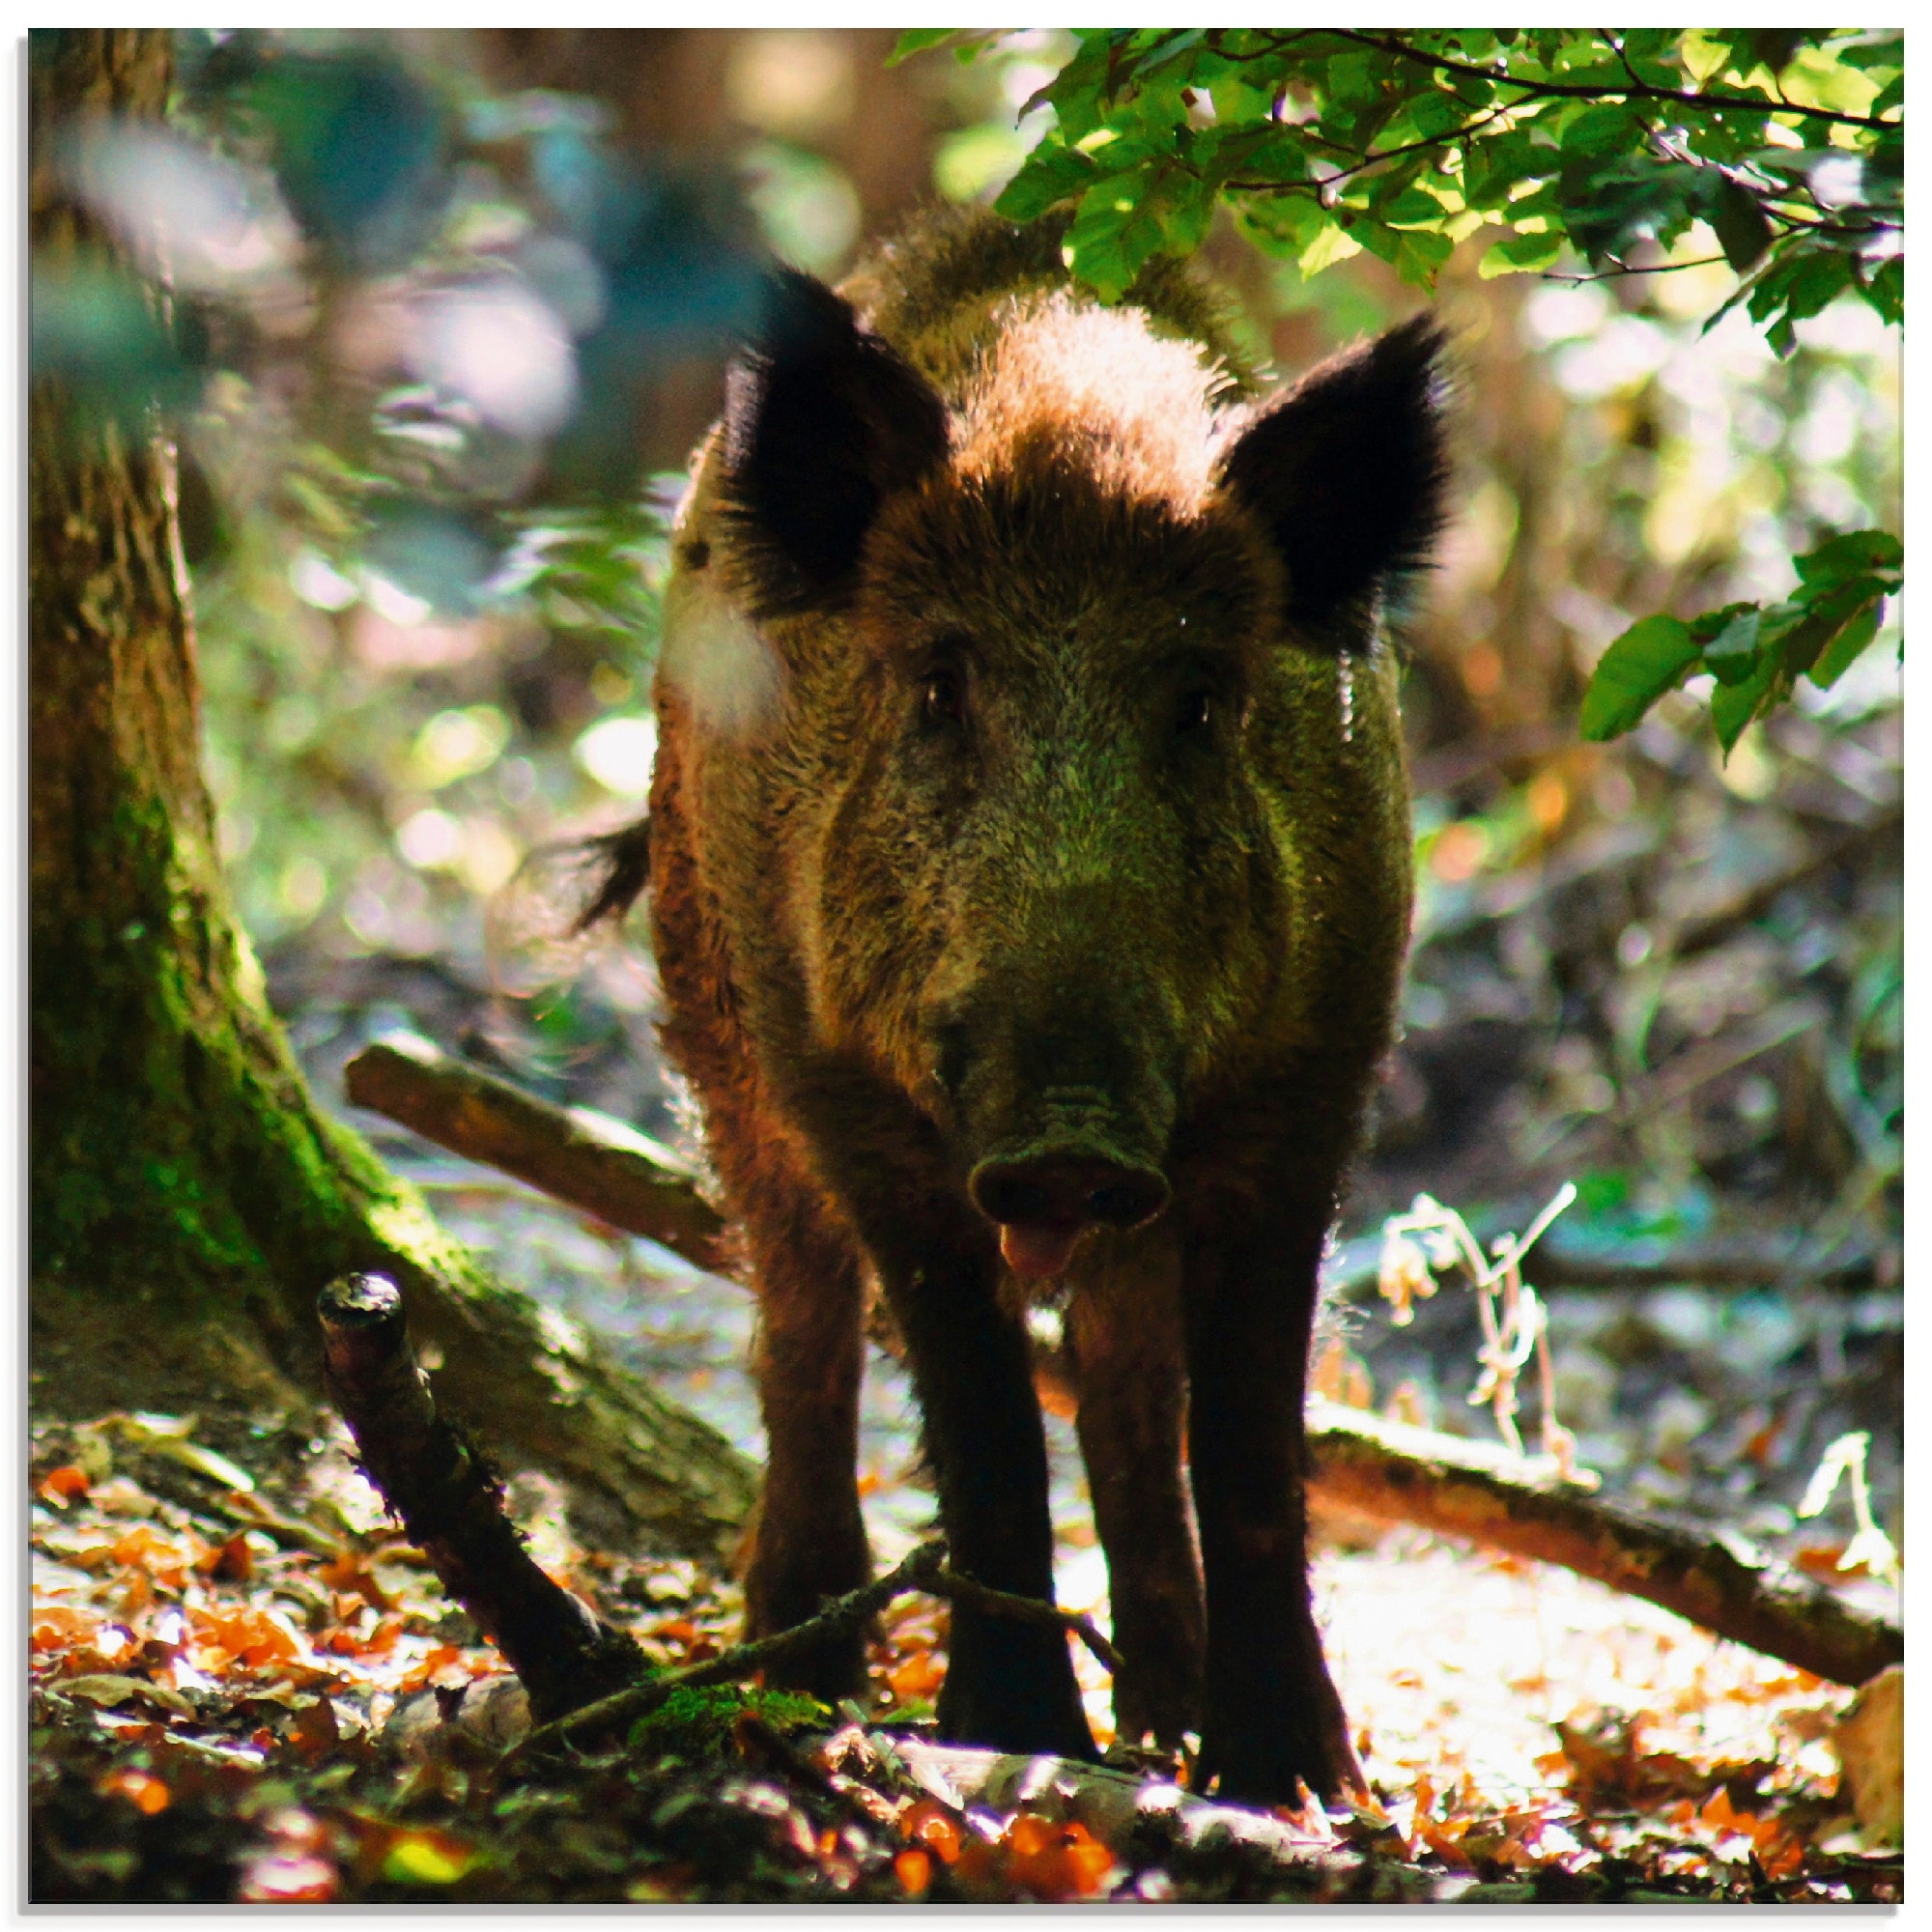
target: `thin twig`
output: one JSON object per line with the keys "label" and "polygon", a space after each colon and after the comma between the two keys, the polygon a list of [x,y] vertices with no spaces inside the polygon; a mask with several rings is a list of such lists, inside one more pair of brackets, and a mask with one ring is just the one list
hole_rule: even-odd
{"label": "thin twig", "polygon": [[1118,1676],[1122,1664],[1119,1652],[1087,1614],[1065,1610],[1044,1601],[994,1589],[946,1565],[947,1544],[937,1539],[915,1548],[886,1576],[827,1605],[812,1618],[767,1637],[734,1646],[713,1658],[663,1673],[583,1706],[535,1729],[507,1753],[503,1766],[584,1734],[629,1724],[658,1709],[676,1690],[746,1679],[825,1640],[860,1629],[895,1598],[915,1591],[956,1602],[980,1612],[1066,1631],[1078,1635],[1109,1673]]}
{"label": "thin twig", "polygon": [[1041,1600],[996,1590],[947,1567],[920,1588],[983,1612],[1049,1628],[1063,1629],[1077,1634],[1109,1674],[1118,1676],[1122,1665],[1119,1652],[1087,1614],[1065,1610]]}
{"label": "thin twig", "polygon": [[860,1629],[896,1597],[914,1589],[925,1589],[944,1567],[947,1550],[944,1542],[934,1541],[918,1547],[884,1577],[829,1604],[812,1618],[770,1636],[736,1645],[710,1659],[665,1672],[594,1701],[532,1730],[506,1756],[503,1766],[590,1732],[630,1723],[659,1708],[677,1689],[704,1687],[748,1678],[827,1639]]}

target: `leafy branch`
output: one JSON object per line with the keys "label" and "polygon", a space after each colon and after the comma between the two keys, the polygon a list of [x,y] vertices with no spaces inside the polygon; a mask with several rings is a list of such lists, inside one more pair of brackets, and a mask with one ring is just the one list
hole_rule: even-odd
{"label": "leafy branch", "polygon": [[[1153,257],[1191,254],[1223,203],[1250,242],[1313,275],[1366,249],[1426,290],[1461,243],[1482,244],[1481,276],[1533,271],[1574,284],[1728,264],[1739,282],[1705,326],[1742,305],[1781,358],[1797,348],[1796,326],[1849,294],[1892,325],[1903,318],[1903,37],[1894,29],[1435,29],[1401,33],[1314,29],[1081,29],[1074,55],[1027,105],[1051,107],[1054,121],[998,200],[998,211],[1021,222],[1064,211],[1067,265],[1107,302],[1121,299]],[[1628,730],[1658,694],[1703,667],[1719,676],[1713,715],[1724,746],[1804,675],[1829,684],[1876,633],[1882,598],[1899,586],[1894,564],[1813,591],[1812,575],[1785,604],[1730,607],[1696,619],[1652,618],[1626,634],[1594,675],[1583,724],[1593,737]],[[895,59],[944,44],[968,61],[1002,39],[996,31],[921,30],[902,38]],[[1800,561],[1801,576],[1822,556],[1879,556],[1892,538],[1855,531]]]}
{"label": "leafy branch", "polygon": [[1527,98],[1553,99],[1638,99],[1672,102],[1703,108],[1733,107],[1761,111],[1770,104],[1781,111],[1831,124],[1869,128],[1898,126],[1879,116],[1851,114],[1791,101],[1786,98],[1722,94],[1678,89],[1644,82],[1632,68],[1624,48],[1601,29],[1599,34],[1617,53],[1632,85],[1617,90],[1593,84],[1571,85],[1546,80],[1533,80],[1420,50],[1395,36],[1379,36],[1349,30],[1326,30],[1340,37],[1439,71],[1461,73],[1526,90]]}

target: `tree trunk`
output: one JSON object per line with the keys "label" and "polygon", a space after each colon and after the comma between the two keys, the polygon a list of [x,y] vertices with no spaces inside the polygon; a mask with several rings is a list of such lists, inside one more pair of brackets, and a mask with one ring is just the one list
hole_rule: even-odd
{"label": "tree trunk", "polygon": [[[30,397],[30,725],[32,1339],[35,1400],[43,1411],[81,1416],[113,1406],[196,1409],[209,1439],[243,1431],[266,1410],[301,1413],[321,1386],[315,1294],[330,1277],[355,1268],[387,1271],[403,1284],[418,1341],[443,1359],[437,1388],[449,1409],[482,1423],[497,1455],[548,1467],[592,1506],[597,1532],[716,1556],[732,1542],[753,1498],[753,1471],[713,1430],[652,1393],[588,1336],[496,1283],[436,1228],[416,1195],[314,1106],[267,1003],[261,970],[228,905],[199,758],[199,692],[186,576],[178,535],[174,450],[165,438],[86,421],[50,381],[39,381]],[[30,51],[32,249],[41,269],[106,252],[102,235],[62,192],[50,153],[60,124],[79,112],[158,118],[171,81],[171,42],[161,31],[74,29],[34,34]]]}

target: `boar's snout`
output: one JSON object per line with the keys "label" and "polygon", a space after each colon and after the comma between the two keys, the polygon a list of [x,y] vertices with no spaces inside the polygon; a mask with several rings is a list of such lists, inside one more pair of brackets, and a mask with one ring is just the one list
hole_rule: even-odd
{"label": "boar's snout", "polygon": [[1003,1255],[1015,1273],[1029,1277],[1051,1277],[1064,1272],[1079,1236],[1092,1225],[1129,1229],[1151,1219],[1166,1207],[1171,1192],[1164,1178],[1153,1169],[1089,1155],[1063,1152],[1031,1158],[983,1160],[974,1171],[967,1185],[976,1208],[1001,1229]]}

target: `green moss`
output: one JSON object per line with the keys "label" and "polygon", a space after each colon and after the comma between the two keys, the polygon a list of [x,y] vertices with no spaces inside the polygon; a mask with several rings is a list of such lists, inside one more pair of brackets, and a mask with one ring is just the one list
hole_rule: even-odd
{"label": "green moss", "polygon": [[193,891],[188,865],[158,805],[125,801],[91,842],[99,868],[115,872],[141,917],[112,922],[37,904],[33,951],[34,1107],[32,1264],[35,1279],[114,1292],[144,1289],[184,1319],[199,1319],[239,1293],[271,1289],[305,1300],[335,1271],[381,1264],[411,1273],[462,1271],[463,1264],[408,1190],[390,1179],[356,1138],[319,1117],[283,1044],[248,951],[209,891]]}
{"label": "green moss", "polygon": [[801,1693],[728,1686],[680,1687],[658,1709],[634,1724],[627,1740],[634,1750],[692,1762],[724,1754],[730,1747],[732,1727],[744,1713],[753,1713],[781,1734],[825,1728],[834,1716],[827,1705]]}

